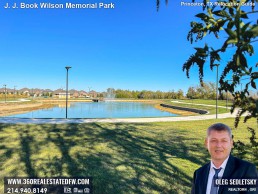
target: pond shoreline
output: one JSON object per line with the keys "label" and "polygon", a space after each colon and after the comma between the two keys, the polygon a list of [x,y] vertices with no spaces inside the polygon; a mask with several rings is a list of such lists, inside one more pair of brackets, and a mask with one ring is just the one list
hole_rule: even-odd
{"label": "pond shoreline", "polygon": [[8,116],[16,114],[20,114],[33,111],[47,108],[51,108],[55,106],[55,104],[46,103],[38,102],[19,102],[15,103],[11,102],[12,103],[9,102],[5,103],[0,104],[0,115],[1,117],[6,116]]}
{"label": "pond shoreline", "polygon": [[[0,115],[1,117],[25,113],[37,110],[51,108],[55,106],[61,105],[65,106],[65,99],[39,99],[41,100],[26,101],[8,102],[4,103],[0,103]],[[159,105],[163,102],[160,100],[145,100],[125,99],[109,99],[104,101],[113,102],[137,102],[144,103],[153,104],[155,108],[159,110],[168,112],[179,115],[184,116],[196,115],[196,113],[168,108]],[[74,102],[87,102],[91,103],[93,101],[90,99],[69,99],[69,103]]]}

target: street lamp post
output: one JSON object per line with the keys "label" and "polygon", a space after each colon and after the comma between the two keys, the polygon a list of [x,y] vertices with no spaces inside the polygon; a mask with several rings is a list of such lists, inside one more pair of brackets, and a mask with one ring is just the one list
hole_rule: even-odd
{"label": "street lamp post", "polygon": [[14,87],[14,94],[13,92],[14,96],[14,100],[16,97],[16,89],[15,91],[16,87],[15,85]]}
{"label": "street lamp post", "polygon": [[226,110],[228,110],[228,91],[226,91]]}
{"label": "street lamp post", "polygon": [[91,87],[88,87],[88,90],[89,92],[88,93],[90,97],[90,91]]}
{"label": "street lamp post", "polygon": [[67,118],[67,113],[68,99],[68,70],[72,67],[69,66],[67,66],[65,67],[67,71],[66,78],[66,120]]}
{"label": "street lamp post", "polygon": [[212,65],[217,67],[216,70],[216,120],[218,117],[218,68],[219,64],[216,64]]}
{"label": "street lamp post", "polygon": [[6,102],[6,84],[2,85],[5,87],[5,104]]}
{"label": "street lamp post", "polygon": [[218,63],[216,66],[217,68],[216,81],[216,120],[218,117],[218,65],[219,67]]}

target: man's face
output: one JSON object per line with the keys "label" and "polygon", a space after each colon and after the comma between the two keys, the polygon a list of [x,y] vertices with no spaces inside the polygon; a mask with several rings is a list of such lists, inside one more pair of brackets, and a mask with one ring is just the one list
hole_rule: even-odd
{"label": "man's face", "polygon": [[205,141],[205,144],[211,156],[212,161],[220,164],[228,157],[233,146],[233,141],[230,137],[229,133],[226,131],[221,131],[211,130],[208,136]]}

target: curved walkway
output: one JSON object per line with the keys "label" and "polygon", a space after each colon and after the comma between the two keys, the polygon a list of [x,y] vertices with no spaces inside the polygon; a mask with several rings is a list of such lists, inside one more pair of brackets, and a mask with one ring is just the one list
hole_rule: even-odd
{"label": "curved walkway", "polygon": [[[53,119],[39,119],[19,118],[12,118],[6,117],[4,118],[0,118],[0,123],[19,124],[55,124],[76,123],[91,123],[95,122],[116,123],[122,123],[120,122],[127,123],[136,123],[149,122],[153,122],[182,121],[193,121],[198,120],[215,119],[216,115],[214,114],[212,115],[201,115],[195,116],[175,117],[171,117],[151,118],[123,118],[103,119]],[[226,118],[235,117],[238,110],[237,110],[232,114],[230,113],[218,114],[218,118]]]}

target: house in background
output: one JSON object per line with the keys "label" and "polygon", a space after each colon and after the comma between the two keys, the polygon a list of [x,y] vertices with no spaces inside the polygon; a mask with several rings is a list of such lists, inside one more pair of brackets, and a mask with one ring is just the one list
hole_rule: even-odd
{"label": "house in background", "polygon": [[96,98],[98,93],[96,91],[92,90],[87,94],[91,97],[94,98]]}
{"label": "house in background", "polygon": [[[66,93],[59,93],[58,96],[58,98],[66,98]],[[69,99],[71,97],[70,93],[67,93]]]}
{"label": "house in background", "polygon": [[[62,89],[58,89],[54,91],[53,92],[53,97],[56,98],[66,98],[66,91]],[[69,92],[68,94],[68,98],[72,97],[71,96]]]}

